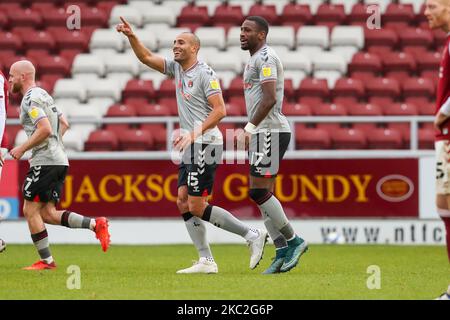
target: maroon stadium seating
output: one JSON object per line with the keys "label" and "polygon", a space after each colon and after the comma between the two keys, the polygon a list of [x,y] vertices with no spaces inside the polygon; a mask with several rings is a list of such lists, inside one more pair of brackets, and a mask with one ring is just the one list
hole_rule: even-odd
{"label": "maroon stadium seating", "polygon": [[270,26],[271,25],[278,24],[278,18],[275,5],[269,5],[259,4],[255,3],[255,4],[251,6],[249,12],[248,16],[261,16],[267,20]]}
{"label": "maroon stadium seating", "polygon": [[135,129],[131,129],[122,132],[119,137],[120,149],[124,151],[139,151],[152,150],[154,142],[153,141],[153,136],[150,132],[146,130]]}
{"label": "maroon stadium seating", "polygon": [[343,5],[320,4],[317,12],[314,18],[316,25],[321,25],[329,27],[330,31],[334,26],[343,24],[346,18],[345,10]]}
{"label": "maroon stadium seating", "polygon": [[326,130],[322,129],[310,128],[305,128],[299,129],[302,127],[296,127],[295,133],[296,145],[296,149],[329,149],[331,146],[331,139],[329,134]]}
{"label": "maroon stadium seating", "polygon": [[331,136],[333,148],[338,149],[362,149],[366,148],[367,144],[367,140],[364,131],[358,129],[350,128],[340,128],[334,132]]}
{"label": "maroon stadium seating", "polygon": [[283,9],[282,14],[279,19],[281,25],[290,26],[294,27],[295,31],[297,31],[299,27],[311,23],[313,18],[310,9],[308,5],[293,3],[287,3]]}
{"label": "maroon stadium seating", "polygon": [[115,133],[107,130],[97,130],[90,133],[88,139],[85,143],[85,151],[114,151],[118,149],[118,139]]}
{"label": "maroon stadium seating", "polygon": [[304,78],[301,82],[297,92],[298,100],[299,103],[304,103],[314,105],[325,101],[329,99],[330,94],[327,81],[324,79],[308,78]]}

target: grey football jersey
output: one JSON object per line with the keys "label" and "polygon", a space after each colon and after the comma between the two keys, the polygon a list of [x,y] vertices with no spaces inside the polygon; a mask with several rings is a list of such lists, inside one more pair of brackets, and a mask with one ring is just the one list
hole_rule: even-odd
{"label": "grey football jersey", "polygon": [[39,145],[33,148],[31,158],[30,166],[53,165],[69,165],[67,155],[66,155],[59,130],[59,116],[61,115],[56,106],[52,97],[44,90],[38,87],[32,87],[25,93],[20,106],[20,121],[28,137],[34,133],[37,127],[37,123],[46,117],[50,123],[52,131],[51,135]]}
{"label": "grey football jersey", "polygon": [[245,68],[244,75],[244,91],[247,113],[250,121],[254,115],[263,97],[261,84],[268,81],[276,81],[276,103],[270,111],[266,118],[255,129],[259,132],[268,130],[275,130],[279,132],[290,132],[291,130],[288,122],[286,118],[282,113],[282,106],[284,95],[284,73],[282,64],[278,56],[273,49],[266,45],[257,52],[251,56]]}
{"label": "grey football jersey", "polygon": [[[214,71],[205,63],[200,61],[185,71],[184,72],[180,64],[173,60],[165,58],[165,68],[164,73],[175,79],[176,91],[176,96],[181,129],[192,131],[204,122],[213,109],[208,102],[208,98],[213,95],[222,93],[218,79]],[[206,144],[223,144],[223,139],[221,133],[217,126],[204,132],[203,136],[200,137],[194,142]]]}

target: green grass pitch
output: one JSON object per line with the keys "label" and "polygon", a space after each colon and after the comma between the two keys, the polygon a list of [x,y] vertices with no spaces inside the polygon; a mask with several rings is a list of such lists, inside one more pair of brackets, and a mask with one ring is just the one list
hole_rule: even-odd
{"label": "green grass pitch", "polygon": [[[9,245],[6,251],[0,254],[0,300],[7,299],[113,299],[210,300],[273,299],[293,300],[308,299],[433,299],[446,289],[450,281],[450,269],[444,246],[345,246],[312,245],[309,250],[302,258],[299,265],[289,273],[273,275],[259,274],[269,265],[274,252],[273,246],[268,245],[263,259],[256,270],[248,269],[249,258],[248,249],[243,245],[212,245],[212,249],[219,267],[219,275],[179,275],[175,273],[178,269],[188,267],[197,256],[192,245],[129,246],[112,246],[107,253],[103,253],[98,245],[52,245],[51,249],[59,268],[55,270],[38,272],[21,270],[21,267],[29,265],[38,259],[33,245]],[[370,265],[379,265],[381,289],[367,289],[367,280],[374,274],[366,272]],[[74,275],[66,273],[72,264],[80,268],[81,289],[67,289],[67,282],[73,283]]]}

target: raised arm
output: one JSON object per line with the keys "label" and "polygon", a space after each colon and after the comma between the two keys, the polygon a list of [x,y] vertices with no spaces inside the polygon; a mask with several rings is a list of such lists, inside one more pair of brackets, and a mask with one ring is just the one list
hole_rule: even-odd
{"label": "raised arm", "polygon": [[122,17],[120,17],[122,23],[117,25],[116,28],[117,31],[122,33],[127,36],[131,46],[135,54],[140,61],[151,68],[164,74],[165,68],[165,61],[163,57],[156,55],[143,45],[143,44],[138,38],[133,31],[129,23]]}

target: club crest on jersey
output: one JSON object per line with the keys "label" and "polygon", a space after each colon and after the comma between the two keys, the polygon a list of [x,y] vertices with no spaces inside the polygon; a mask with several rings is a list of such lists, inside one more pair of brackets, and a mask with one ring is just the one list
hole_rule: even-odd
{"label": "club crest on jersey", "polygon": [[190,80],[188,82],[188,87],[191,88],[193,87],[193,82],[194,81]]}

